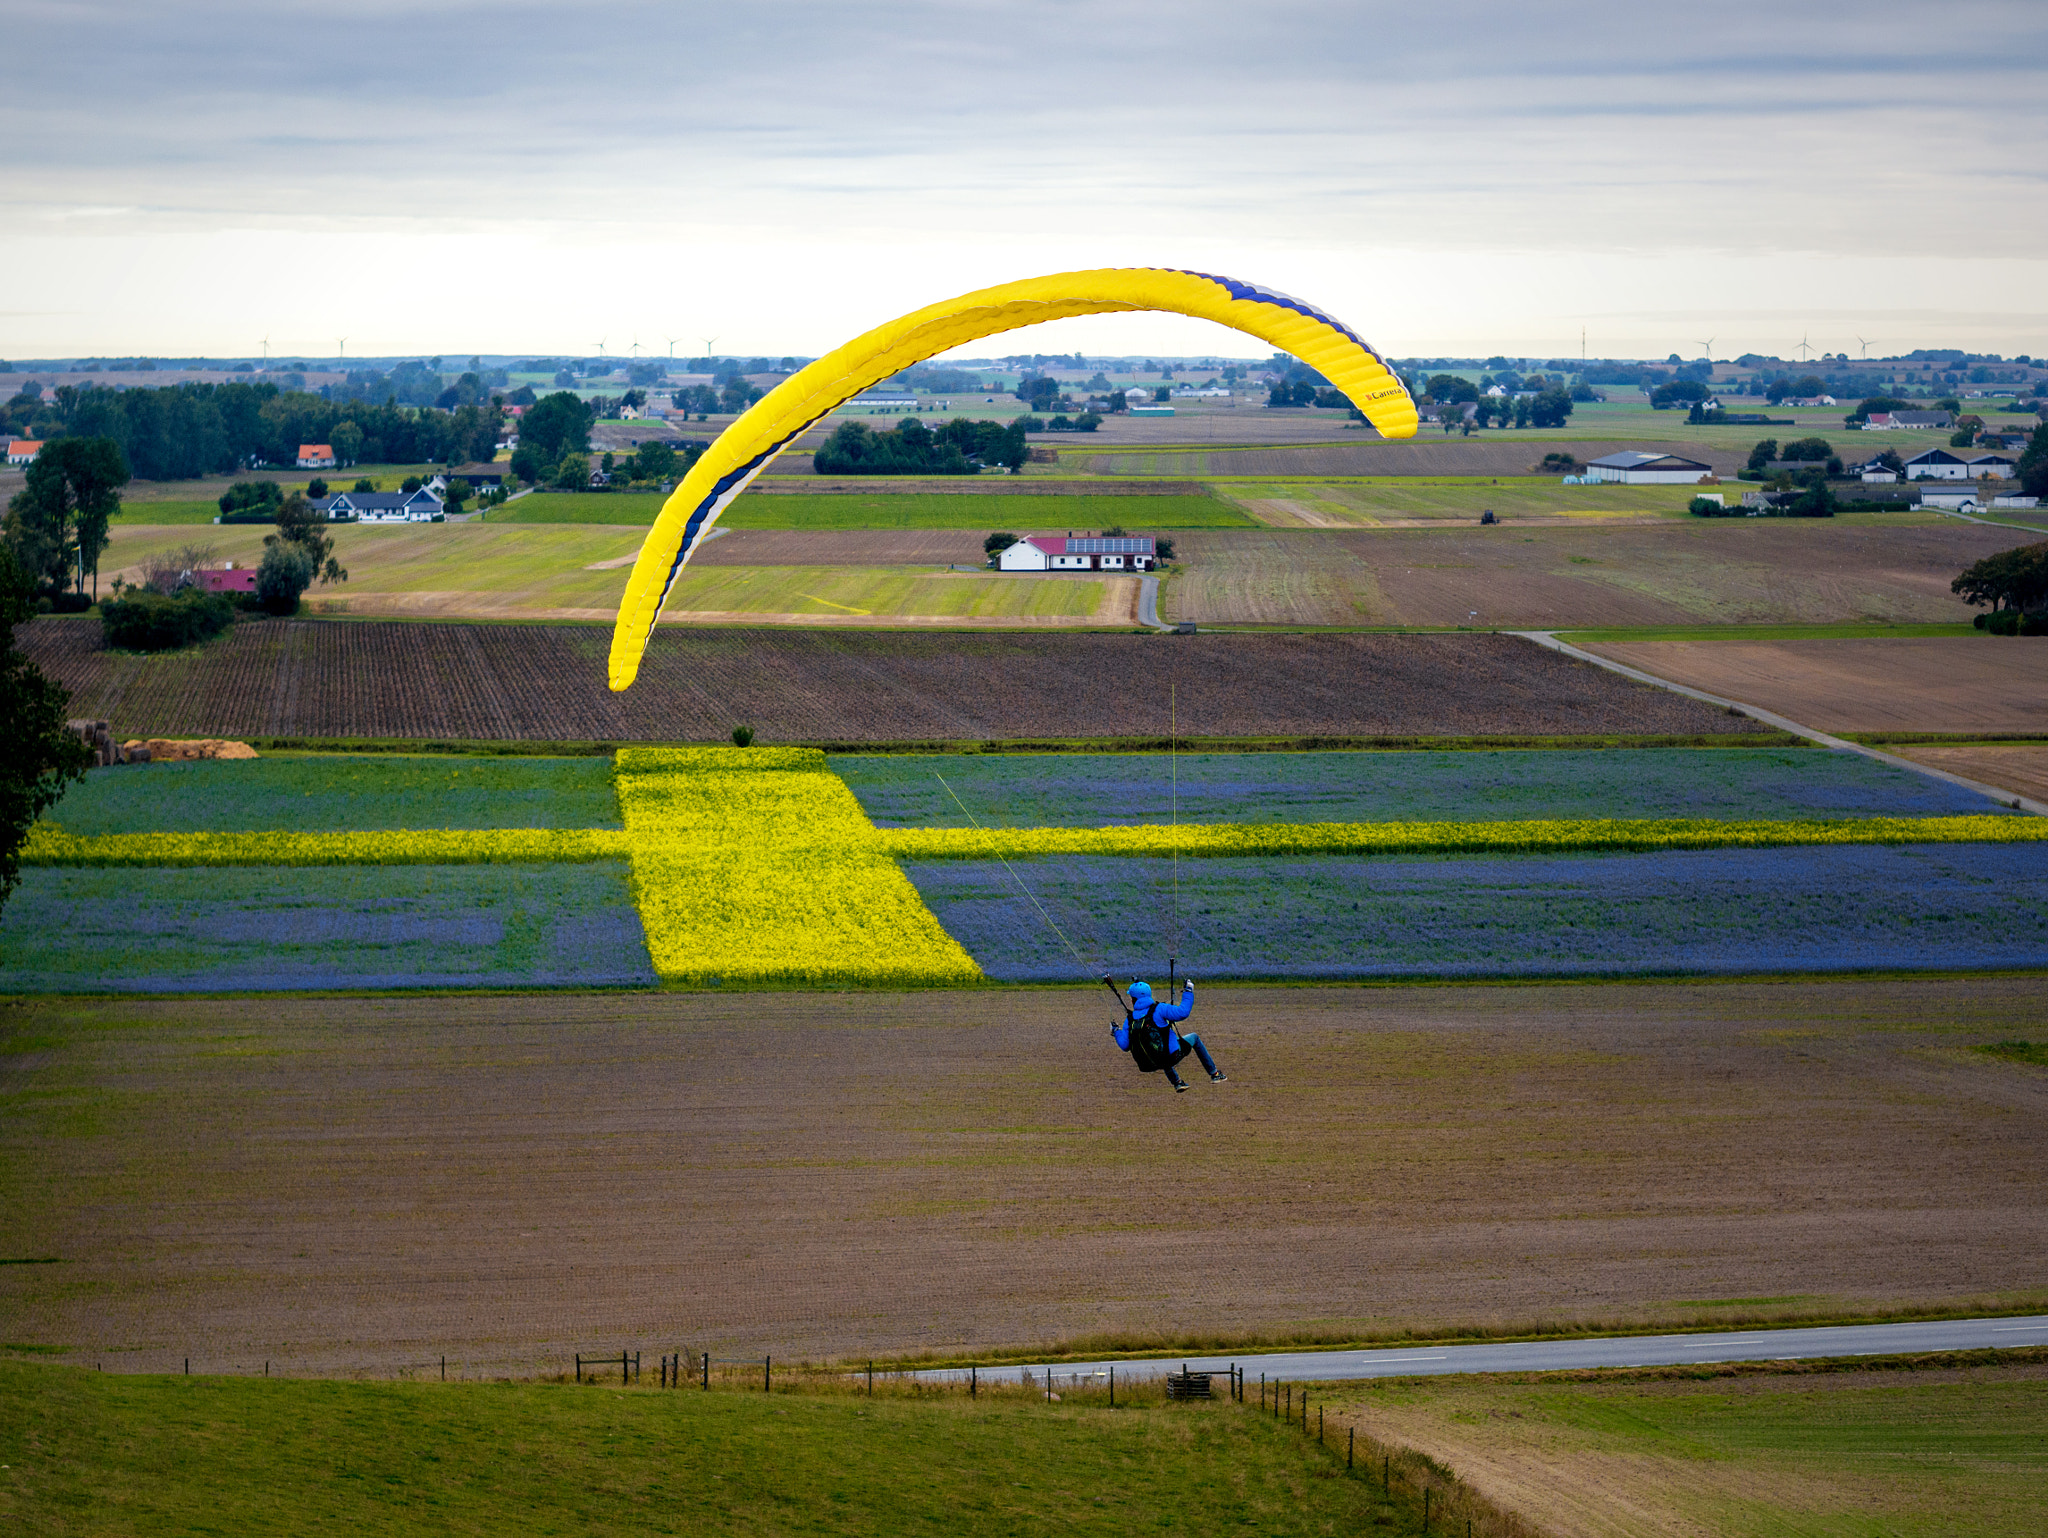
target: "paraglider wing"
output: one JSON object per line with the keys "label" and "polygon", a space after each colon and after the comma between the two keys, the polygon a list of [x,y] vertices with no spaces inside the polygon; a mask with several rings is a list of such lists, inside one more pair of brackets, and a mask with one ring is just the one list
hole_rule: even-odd
{"label": "paraglider wing", "polygon": [[784,380],[726,429],[698,460],[663,507],[641,548],[618,613],[609,660],[610,687],[617,692],[632,685],[663,603],[682,569],[723,511],[796,436],[848,399],[919,362],[982,337],[1059,318],[1126,311],[1167,311],[1218,322],[1265,340],[1320,371],[1357,406],[1384,437],[1405,439],[1416,432],[1418,412],[1402,384],[1373,349],[1342,323],[1297,299],[1227,278],[1169,269],[1101,269],[1044,276],[976,291],[918,310],[854,339]]}

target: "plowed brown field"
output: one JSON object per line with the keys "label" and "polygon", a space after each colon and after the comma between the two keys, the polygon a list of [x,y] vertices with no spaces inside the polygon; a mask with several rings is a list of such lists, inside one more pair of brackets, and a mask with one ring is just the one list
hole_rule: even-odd
{"label": "plowed brown field", "polygon": [[53,1263],[0,1266],[5,1339],[116,1369],[339,1371],[449,1358],[457,1369],[549,1367],[575,1349],[701,1350],[753,1357],[1036,1342],[1103,1331],[1213,1331],[1713,1315],[1715,1300],[1788,1300],[1796,1307],[1959,1300],[2039,1286],[2048,1266],[2048,1073],[1971,1050],[2048,1011],[2048,977],[1760,985],[1202,991],[1196,1019],[1231,1078],[1177,1097],[1114,1053],[1102,999],[1083,991],[883,997],[658,995],[44,1002],[0,1006],[0,1255]]}
{"label": "plowed brown field", "polygon": [[1700,520],[1652,525],[1351,530],[1191,530],[1174,536],[1183,566],[1162,591],[1162,608],[1170,617],[1208,624],[1466,624],[1475,609],[1482,625],[1539,628],[1705,623],[1966,622],[1973,612],[1948,590],[1955,573],[1986,555],[2012,548],[2011,532],[1961,523],[1890,528],[1788,520]]}
{"label": "plowed brown field", "polygon": [[1804,725],[1832,732],[2048,732],[2048,645],[2035,638],[1958,637],[1913,639],[1603,643],[1582,648],[1663,678],[1779,713]]}
{"label": "plowed brown field", "polygon": [[1506,636],[1040,634],[662,628],[653,639],[639,683],[620,695],[606,688],[609,627],[280,621],[241,623],[222,640],[189,652],[151,657],[103,651],[97,621],[42,618],[20,632],[26,653],[73,692],[72,713],[108,719],[122,736],[267,736],[589,740],[717,740],[745,721],[767,741],[979,740],[1165,733],[1173,698],[1184,735],[1698,734],[1755,731],[1755,723]]}

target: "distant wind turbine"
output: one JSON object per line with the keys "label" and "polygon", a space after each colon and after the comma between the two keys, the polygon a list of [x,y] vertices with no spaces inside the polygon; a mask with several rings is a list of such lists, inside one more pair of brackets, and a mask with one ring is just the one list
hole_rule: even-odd
{"label": "distant wind turbine", "polygon": [[1798,347],[1802,354],[1802,361],[1806,361],[1812,350],[1804,333],[1801,342]]}
{"label": "distant wind turbine", "polygon": [[1706,361],[1712,362],[1713,339],[1711,338],[1697,344],[1702,346],[1704,350]]}
{"label": "distant wind turbine", "polygon": [[345,358],[345,347],[346,337],[338,338],[338,360]]}
{"label": "distant wind turbine", "polygon": [[665,338],[669,349],[669,357],[672,362],[674,355],[674,347],[682,338]]}
{"label": "distant wind turbine", "polygon": [[707,359],[714,357],[712,350],[718,338],[716,336],[700,338],[704,341]]}
{"label": "distant wind turbine", "polygon": [[631,344],[632,357],[638,358],[640,345],[636,335]]}
{"label": "distant wind turbine", "polygon": [[600,360],[605,356],[605,348],[608,338],[604,339],[600,339],[596,344]]}
{"label": "distant wind turbine", "polygon": [[1869,341],[1858,336],[1858,340],[1862,359],[1867,360]]}
{"label": "distant wind turbine", "polygon": [[262,342],[264,360],[267,364],[269,339],[266,335]]}

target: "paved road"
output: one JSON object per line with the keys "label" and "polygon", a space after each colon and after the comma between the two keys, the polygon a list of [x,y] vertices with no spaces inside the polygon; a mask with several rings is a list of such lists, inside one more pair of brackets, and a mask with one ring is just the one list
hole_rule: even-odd
{"label": "paved road", "polygon": [[[2048,1345],[2048,1316],[1982,1319],[1476,1345],[1425,1345],[1409,1348],[1121,1361],[1115,1364],[1120,1380],[1155,1377],[1186,1364],[1191,1370],[1223,1373],[1232,1363],[1245,1370],[1248,1381],[1331,1381],[1393,1376],[1532,1371],[1900,1354],[1967,1349]],[[1106,1376],[1110,1362],[1050,1364],[1056,1384],[1068,1377]],[[1048,1364],[980,1369],[984,1381],[999,1381],[1026,1372],[1041,1383]],[[965,1381],[966,1369],[947,1369],[915,1374],[927,1380]]]}

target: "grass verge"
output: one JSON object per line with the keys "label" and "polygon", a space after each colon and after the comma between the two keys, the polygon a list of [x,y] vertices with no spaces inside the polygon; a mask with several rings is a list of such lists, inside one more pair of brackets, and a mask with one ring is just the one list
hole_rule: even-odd
{"label": "grass verge", "polygon": [[864,1397],[851,1392],[714,1393],[536,1383],[363,1383],[109,1375],[59,1367],[0,1367],[0,1522],[53,1537],[110,1531],[305,1532],[344,1528],[358,1534],[445,1532],[952,1534],[963,1532],[1120,1534],[1168,1528],[1208,1532],[1226,1525],[1275,1534],[1418,1530],[1416,1505],[1383,1499],[1365,1478],[1346,1478],[1341,1456],[1308,1454],[1298,1431],[1229,1403],[1162,1405],[1157,1394],[1111,1412],[1097,1394],[1051,1402],[1032,1390]]}
{"label": "grass verge", "polygon": [[[2036,1531],[2048,1486],[2048,1350],[2024,1349],[1900,1357],[1498,1376],[1393,1379],[1311,1388],[1325,1417],[1356,1439],[1369,1465],[1382,1459],[1396,1491],[1458,1466],[1489,1496],[1512,1502],[1518,1519],[1549,1532],[1710,1532],[1736,1538],[1781,1534],[2001,1535]],[[1469,1488],[1450,1484],[1434,1531],[1458,1533]]]}

